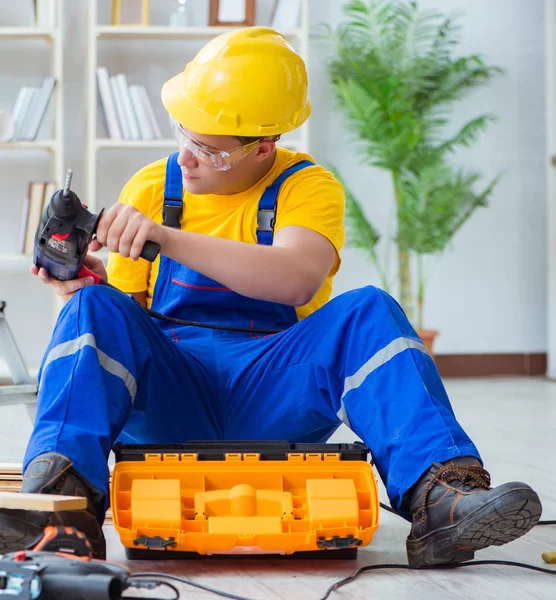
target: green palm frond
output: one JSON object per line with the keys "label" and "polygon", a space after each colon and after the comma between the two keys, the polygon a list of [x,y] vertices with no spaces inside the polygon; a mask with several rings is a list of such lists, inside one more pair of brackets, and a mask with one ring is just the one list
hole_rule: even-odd
{"label": "green palm frond", "polygon": [[439,43],[438,36],[439,27],[444,18],[433,10],[419,11],[415,2],[407,4],[398,1],[396,15],[394,20],[392,56],[396,59],[398,68],[403,72],[409,73],[416,67],[422,67],[433,63],[423,62],[422,58],[430,55],[434,46]]}
{"label": "green palm frond", "polygon": [[333,167],[329,167],[329,169],[344,188],[346,204],[346,223],[350,236],[347,245],[367,252],[373,263],[376,259],[375,248],[380,239],[379,233],[366,217],[361,206],[341,176],[337,169]]}
{"label": "green palm frond", "polygon": [[483,84],[500,70],[485,66],[480,57],[452,58],[452,50],[458,39],[458,28],[448,19],[434,11],[419,11],[416,4],[393,0],[352,0],[344,6],[345,21],[334,30],[328,26],[323,27],[322,38],[333,51],[328,62],[328,69],[338,107],[346,116],[349,128],[358,142],[358,149],[367,159],[369,164],[392,170],[401,170],[412,165],[416,149],[436,146],[438,151],[472,143],[490,118],[487,114],[466,125],[459,134],[444,142],[441,137],[449,121],[449,109],[452,103],[464,97],[468,90]]}
{"label": "green palm frond", "polygon": [[434,254],[442,252],[456,233],[477,208],[486,206],[489,199],[499,178],[495,178],[484,190],[476,194],[474,190],[481,176],[478,172],[456,169],[445,163],[443,164],[431,164],[418,173],[404,172],[401,177],[404,201],[399,206],[399,228],[398,232],[399,242],[418,254]]}
{"label": "green palm frond", "polygon": [[347,237],[346,247],[356,248],[364,253],[371,261],[378,273],[381,285],[384,290],[388,291],[390,286],[387,275],[379,260],[376,248],[381,238],[379,232],[368,219],[365,214],[361,203],[357,200],[349,187],[343,179],[336,168],[329,166],[328,168],[342,185],[344,189],[345,197],[345,219],[348,236]]}
{"label": "green palm frond", "polygon": [[480,135],[488,126],[490,124],[496,122],[496,117],[489,115],[482,115],[469,121],[452,137],[442,142],[438,148],[439,153],[450,152],[460,146],[469,147],[475,143]]}
{"label": "green palm frond", "polygon": [[344,32],[351,32],[354,43],[363,47],[368,51],[374,51],[381,61],[386,61],[388,49],[386,45],[388,29],[394,16],[390,10],[391,0],[378,0],[369,5],[362,0],[353,0],[346,3],[343,9],[347,19],[345,26]]}

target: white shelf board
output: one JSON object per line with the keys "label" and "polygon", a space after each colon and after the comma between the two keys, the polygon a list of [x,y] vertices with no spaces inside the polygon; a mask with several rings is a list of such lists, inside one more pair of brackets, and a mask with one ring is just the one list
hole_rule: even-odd
{"label": "white shelf board", "polygon": [[15,141],[0,143],[0,149],[7,149],[11,150],[16,149],[45,149],[50,151],[54,151],[56,149],[57,143],[55,140],[36,140],[34,141]]}
{"label": "white shelf board", "polygon": [[100,138],[95,141],[95,146],[97,149],[108,148],[135,148],[139,149],[160,148],[177,148],[177,142],[174,138],[150,140],[121,140],[106,138]]}
{"label": "white shelf board", "polygon": [[[237,27],[214,26],[210,27],[187,27],[179,28],[167,26],[142,26],[124,25],[116,26],[111,25],[107,26],[97,26],[95,29],[96,37],[110,39],[174,39],[197,38],[209,38],[238,29]],[[299,28],[292,28],[281,32],[287,37],[300,37],[302,30]]]}
{"label": "white shelf board", "polygon": [[0,27],[0,39],[44,39],[51,40],[56,37],[57,30],[53,28],[35,27],[4,27]]}
{"label": "white shelf board", "polygon": [[[107,138],[101,138],[96,140],[95,145],[97,149],[108,148],[118,149],[131,148],[143,149],[156,148],[177,148],[177,142],[173,138],[152,140],[139,140],[135,141],[131,140],[118,140]],[[294,150],[298,150],[302,146],[302,142],[299,140],[280,140],[277,145]]]}
{"label": "white shelf board", "polygon": [[8,271],[15,272],[27,272],[33,264],[33,258],[31,255],[13,254],[0,254],[0,272],[4,272]]}

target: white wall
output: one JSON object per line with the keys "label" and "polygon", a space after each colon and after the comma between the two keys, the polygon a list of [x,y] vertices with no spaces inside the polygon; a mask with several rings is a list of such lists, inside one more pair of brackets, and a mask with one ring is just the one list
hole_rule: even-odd
{"label": "white wall", "polygon": [[[422,7],[440,7],[443,11],[464,10],[462,53],[482,52],[488,62],[504,67],[507,74],[460,104],[454,115],[454,126],[485,110],[501,117],[473,150],[460,153],[461,164],[481,168],[488,178],[506,169],[489,208],[479,211],[457,236],[451,249],[436,265],[428,291],[424,325],[439,329],[438,353],[529,352],[546,350],[546,187],[543,0],[421,0]],[[391,208],[391,185],[385,173],[360,165],[330,94],[320,43],[312,38],[309,64],[314,111],[311,129],[311,148],[316,160],[336,165],[359,197],[369,196],[368,214],[382,230]],[[85,188],[84,138],[85,134],[85,2],[65,1],[66,81],[64,91],[66,106],[66,167],[75,170],[74,188],[78,193]],[[181,70],[200,45],[175,42],[102,42],[100,61],[114,72],[126,72],[132,83],[144,83],[154,101],[165,78]],[[51,308],[46,304],[51,294],[24,273],[1,273],[0,296],[9,300],[9,318],[28,364],[37,365],[48,339],[51,325]],[[2,182],[0,229],[0,252],[12,251],[17,238],[18,204],[29,179],[48,176],[48,161],[38,152],[0,152],[0,174]],[[10,108],[18,88],[33,78],[37,83],[48,66],[48,57],[38,43],[18,42],[18,46],[0,42],[0,110]],[[133,150],[128,153],[105,151],[100,156],[99,203],[108,205],[117,199],[118,191],[129,176],[143,164],[163,154]],[[355,251],[345,250],[343,266],[336,280],[335,293],[377,281],[373,268]],[[341,17],[341,0],[311,0],[311,23],[315,29],[322,20],[335,24]],[[152,22],[165,25],[170,1],[152,0]],[[194,24],[203,24],[208,10],[206,0],[195,0]],[[5,24],[8,13],[19,10],[11,0],[0,0],[0,24]],[[262,3],[261,18],[265,19],[273,0],[257,0]],[[160,124],[166,126],[161,104],[155,107]],[[14,68],[15,52],[26,66]],[[108,18],[109,2],[102,0],[104,18]]]}
{"label": "white wall", "polygon": [[[544,83],[544,8],[542,0],[420,0],[422,8],[439,8],[445,13],[455,10],[464,12],[461,53],[483,53],[488,63],[503,67],[507,72],[487,88],[476,92],[456,108],[453,126],[484,111],[498,115],[499,119],[472,150],[459,153],[460,164],[483,170],[486,179],[506,171],[488,208],[479,210],[456,236],[452,249],[437,262],[428,289],[424,326],[439,329],[438,353],[534,352],[546,350],[546,175]],[[334,111],[318,52],[314,48],[312,60],[313,95],[320,102],[315,114],[314,145],[318,159],[335,162],[359,198],[369,197],[369,214],[383,230],[386,225],[388,209],[383,206],[391,197],[391,185],[385,174],[359,165],[348,142],[340,119],[329,117]],[[346,251],[335,290],[339,292],[360,284],[366,272],[370,281],[376,281],[373,269],[352,251]],[[341,18],[341,2],[327,2],[329,21]],[[321,13],[314,10],[313,15],[316,24]]]}

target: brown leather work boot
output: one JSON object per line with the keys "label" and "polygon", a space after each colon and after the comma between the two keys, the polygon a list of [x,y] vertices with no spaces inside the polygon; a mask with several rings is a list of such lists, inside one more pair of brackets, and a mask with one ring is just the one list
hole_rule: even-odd
{"label": "brown leather work boot", "polygon": [[542,508],[538,495],[527,484],[515,482],[507,483],[492,489],[490,485],[490,475],[475,458],[463,457],[444,463],[435,463],[410,492],[408,504],[413,523],[407,542],[407,550],[409,565],[416,567],[427,565],[456,563],[472,559],[476,551],[492,545],[499,546],[515,540],[525,534],[535,526],[541,516]]}
{"label": "brown leather work boot", "polygon": [[24,474],[21,492],[27,493],[39,493],[86,497],[88,501],[87,509],[78,511],[50,512],[4,509],[0,509],[0,554],[25,549],[35,544],[41,537],[46,526],[67,526],[74,527],[86,535],[92,546],[95,558],[106,559],[106,545],[99,518],[104,512],[104,503],[103,494],[91,486],[71,468],[72,463],[68,458],[56,453],[46,453],[33,460],[28,466]]}

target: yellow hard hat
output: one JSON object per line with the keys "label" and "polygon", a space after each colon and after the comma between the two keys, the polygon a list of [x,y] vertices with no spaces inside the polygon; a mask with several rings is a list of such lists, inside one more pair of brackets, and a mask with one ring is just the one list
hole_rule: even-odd
{"label": "yellow hard hat", "polygon": [[299,127],[308,119],[311,112],[311,104],[308,97],[308,83],[305,64],[283,35],[268,27],[249,27],[223,34],[209,42],[186,67],[184,71],[166,82],[162,89],[162,101],[169,114],[184,127],[200,134],[243,136],[271,136],[285,133]]}

